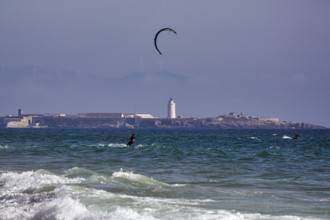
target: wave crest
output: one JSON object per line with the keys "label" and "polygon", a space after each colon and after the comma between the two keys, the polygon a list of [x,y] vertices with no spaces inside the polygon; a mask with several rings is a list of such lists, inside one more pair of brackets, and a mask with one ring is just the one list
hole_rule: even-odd
{"label": "wave crest", "polygon": [[147,177],[140,174],[136,174],[132,172],[126,172],[122,170],[115,172],[112,175],[112,179],[113,179],[121,183],[130,185],[139,186],[169,186],[168,184],[155,180],[152,178]]}

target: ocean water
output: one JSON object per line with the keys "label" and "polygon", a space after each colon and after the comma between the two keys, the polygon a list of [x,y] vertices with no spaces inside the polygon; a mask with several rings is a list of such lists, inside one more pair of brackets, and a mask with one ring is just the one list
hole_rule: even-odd
{"label": "ocean water", "polygon": [[[0,219],[160,219],[215,219],[247,220],[258,219],[282,219],[286,220],[315,219],[330,219],[330,130],[159,130],[135,130],[136,141],[132,147],[125,146],[132,131],[124,130],[86,129],[82,130],[40,129],[0,129]],[[298,131],[300,139],[290,138]]]}

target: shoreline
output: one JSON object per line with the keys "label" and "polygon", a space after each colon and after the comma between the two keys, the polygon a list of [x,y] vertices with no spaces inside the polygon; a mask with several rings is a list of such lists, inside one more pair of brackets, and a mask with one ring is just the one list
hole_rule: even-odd
{"label": "shoreline", "polygon": [[160,118],[107,118],[83,117],[69,116],[62,117],[48,116],[41,116],[8,117],[4,117],[0,118],[0,128],[34,128],[38,129],[47,128],[66,128],[70,129],[79,128],[91,129],[96,128],[131,129],[143,129],[147,128],[154,129],[220,129],[279,129],[330,129],[322,126],[307,123],[303,123],[280,121],[268,121],[260,120],[257,118],[218,118],[220,117],[212,118],[178,118],[174,119]]}

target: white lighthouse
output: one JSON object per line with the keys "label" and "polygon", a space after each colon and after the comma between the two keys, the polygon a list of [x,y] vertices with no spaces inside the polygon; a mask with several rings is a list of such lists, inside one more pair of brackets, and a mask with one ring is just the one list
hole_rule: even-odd
{"label": "white lighthouse", "polygon": [[172,119],[175,118],[176,118],[175,103],[173,99],[174,98],[170,98],[169,102],[168,103],[168,118]]}

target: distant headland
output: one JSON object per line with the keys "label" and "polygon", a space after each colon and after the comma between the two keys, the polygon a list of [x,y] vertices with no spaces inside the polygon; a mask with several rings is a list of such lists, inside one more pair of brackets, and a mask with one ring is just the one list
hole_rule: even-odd
{"label": "distant headland", "polygon": [[126,128],[130,129],[137,128],[147,128],[170,129],[174,128],[191,129],[325,129],[325,127],[311,124],[286,121],[282,121],[278,118],[261,118],[249,116],[242,113],[239,114],[231,113],[214,117],[204,118],[185,118],[177,117],[173,111],[175,108],[172,98],[169,103],[169,114],[167,118],[157,118],[150,114],[122,113],[80,113],[75,115],[59,114],[24,114],[19,108],[17,116],[8,115],[8,116],[0,117],[0,128]]}

